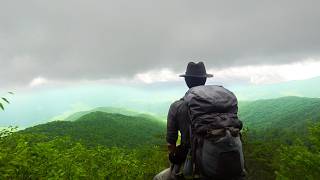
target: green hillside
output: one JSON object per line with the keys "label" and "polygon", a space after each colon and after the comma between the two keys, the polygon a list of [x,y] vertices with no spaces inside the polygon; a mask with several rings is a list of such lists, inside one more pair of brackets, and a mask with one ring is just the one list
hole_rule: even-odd
{"label": "green hillside", "polygon": [[83,116],[92,112],[101,111],[99,112],[114,113],[121,114],[131,116],[136,116],[140,114],[140,113],[133,111],[128,110],[124,108],[108,107],[100,107],[87,111],[80,111],[73,114],[62,120],[67,121],[74,121],[78,119]]}
{"label": "green hillside", "polygon": [[265,100],[260,100],[249,102],[244,102],[240,103],[239,111],[239,115],[245,126],[249,128],[249,132],[250,131],[258,132],[254,135],[270,139],[275,138],[285,138],[290,133],[292,137],[295,134],[300,134],[300,137],[307,132],[307,128],[308,124],[313,122],[320,121],[320,98],[288,97],[283,97],[281,98]]}
{"label": "green hillside", "polygon": [[87,145],[91,146],[98,145],[131,147],[140,146],[148,144],[165,144],[164,139],[159,138],[165,133],[165,124],[155,119],[141,116],[131,116],[97,111],[86,114],[74,121],[55,121],[25,129],[22,133],[31,133],[43,134],[51,138],[56,137],[69,136],[73,139],[82,142]]}

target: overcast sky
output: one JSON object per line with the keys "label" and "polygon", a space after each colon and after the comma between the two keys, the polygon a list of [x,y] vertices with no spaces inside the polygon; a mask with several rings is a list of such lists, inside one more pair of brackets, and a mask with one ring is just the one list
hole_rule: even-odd
{"label": "overcast sky", "polygon": [[0,88],[8,87],[25,86],[33,87],[51,82],[73,82],[106,80],[121,81],[148,83],[163,81],[176,81],[177,74],[184,73],[187,61],[204,61],[209,72],[215,74],[215,78],[221,81],[237,80],[249,83],[258,84],[269,83],[320,76],[320,10],[320,1],[300,0],[274,1],[270,0],[232,1],[157,0],[113,0],[30,0],[26,1],[10,0],[0,0]]}

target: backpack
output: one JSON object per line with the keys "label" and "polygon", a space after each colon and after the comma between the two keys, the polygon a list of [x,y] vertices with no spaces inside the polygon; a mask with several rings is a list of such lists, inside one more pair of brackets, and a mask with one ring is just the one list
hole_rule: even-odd
{"label": "backpack", "polygon": [[190,140],[191,147],[188,157],[191,157],[191,160],[187,158],[185,165],[187,167],[192,168],[192,176],[199,173],[201,177],[212,178],[212,177],[219,178],[228,179],[240,177],[244,174],[244,161],[242,149],[242,144],[240,138],[240,131],[242,128],[242,123],[238,118],[237,114],[238,110],[238,104],[236,96],[230,91],[221,86],[211,85],[204,86],[197,86],[190,89],[183,98],[188,107],[191,122],[190,129]]}

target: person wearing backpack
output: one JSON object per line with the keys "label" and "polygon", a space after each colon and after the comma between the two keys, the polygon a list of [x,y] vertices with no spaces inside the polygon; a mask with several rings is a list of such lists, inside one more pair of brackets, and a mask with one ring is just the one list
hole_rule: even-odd
{"label": "person wearing backpack", "polygon": [[[221,86],[211,85],[205,85],[207,79],[214,76],[207,73],[203,62],[196,63],[188,62],[186,73],[179,76],[185,78],[186,84],[189,88],[184,97],[171,104],[168,114],[167,121],[167,134],[166,138],[169,154],[169,159],[171,163],[171,167],[161,172],[154,177],[154,180],[198,179],[205,180],[233,180],[244,179],[245,175],[244,164],[244,159],[242,149],[242,144],[240,138],[240,131],[242,128],[242,123],[237,117],[238,107],[237,99],[233,93]],[[178,131],[181,135],[180,145],[176,145],[178,138]]]}

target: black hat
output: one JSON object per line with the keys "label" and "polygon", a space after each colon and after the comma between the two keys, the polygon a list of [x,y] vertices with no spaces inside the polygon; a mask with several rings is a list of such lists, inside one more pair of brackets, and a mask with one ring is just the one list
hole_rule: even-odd
{"label": "black hat", "polygon": [[182,77],[205,77],[210,78],[208,77],[213,77],[213,75],[211,74],[207,74],[206,71],[205,67],[203,62],[196,63],[192,62],[189,62],[187,66],[186,73],[182,75],[179,76]]}

